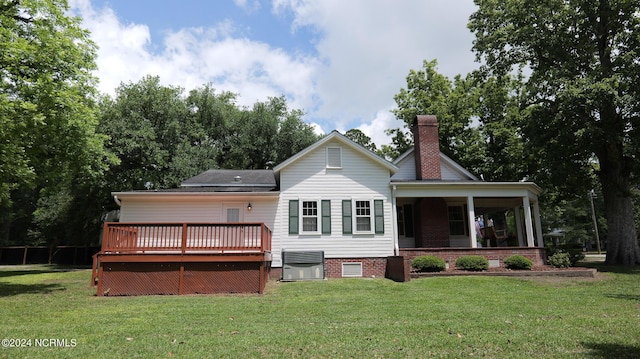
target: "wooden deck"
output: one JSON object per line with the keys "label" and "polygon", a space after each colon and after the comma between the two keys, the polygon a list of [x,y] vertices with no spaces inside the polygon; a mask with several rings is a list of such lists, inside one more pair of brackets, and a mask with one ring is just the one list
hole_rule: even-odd
{"label": "wooden deck", "polygon": [[102,244],[102,250],[94,256],[92,276],[92,285],[97,286],[97,295],[141,295],[164,294],[263,293],[271,263],[271,231],[264,223],[145,223],[109,222],[104,225]]}

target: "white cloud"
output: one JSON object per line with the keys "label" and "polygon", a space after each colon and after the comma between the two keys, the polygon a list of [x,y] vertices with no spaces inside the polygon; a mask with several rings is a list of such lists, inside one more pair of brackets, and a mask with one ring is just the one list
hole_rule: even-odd
{"label": "white cloud", "polygon": [[[452,7],[452,1],[409,1],[397,2],[380,0],[338,1],[275,0],[272,10],[277,13],[291,11],[294,15],[293,32],[307,25],[317,30],[322,34],[317,44],[317,49],[323,64],[318,71],[317,89],[321,102],[314,116],[332,119],[336,128],[357,127],[379,144],[389,142],[386,135],[379,136],[387,126],[402,126],[387,110],[395,107],[393,96],[406,84],[405,79],[410,69],[420,68],[424,59],[438,58],[440,72],[451,77],[459,73],[464,74],[474,69],[473,56],[470,52],[473,36],[465,27],[474,6],[471,1],[461,2]],[[363,121],[358,125],[354,126],[353,120]]]}
{"label": "white cloud", "polygon": [[224,21],[207,28],[185,28],[165,34],[163,50],[157,53],[150,50],[151,38],[149,27],[139,24],[123,24],[110,8],[94,9],[87,0],[75,0],[72,5],[83,19],[83,26],[91,31],[93,40],[99,45],[97,64],[100,81],[99,88],[101,92],[112,94],[121,82],[135,82],[145,75],[158,75],[163,83],[183,87],[189,90],[211,81],[217,90],[239,93],[238,104],[250,106],[257,101],[264,101],[269,97],[286,95],[292,108],[309,108],[313,106],[316,60],[307,57],[291,55],[262,42],[253,41],[242,37],[234,38],[234,25],[229,21]]}
{"label": "white cloud", "polygon": [[[219,91],[231,91],[239,94],[238,104],[249,106],[270,96],[286,95],[290,108],[300,108],[307,113],[306,119],[320,132],[359,128],[379,145],[390,142],[383,130],[403,126],[389,111],[396,105],[392,97],[403,87],[409,70],[421,67],[423,59],[438,58],[439,71],[451,77],[458,73],[467,73],[476,67],[470,50],[473,36],[465,27],[474,6],[471,0],[457,1],[454,7],[449,0],[410,0],[399,2],[380,0],[340,1],[274,0],[272,9],[277,15],[286,12],[292,15],[292,32],[308,27],[316,37],[311,40],[316,49],[317,57],[288,53],[283,49],[239,35],[245,25],[226,20],[206,27],[184,28],[166,32],[162,40],[151,39],[151,30],[144,24],[125,23],[109,8],[94,9],[89,0],[71,0],[71,8],[83,18],[83,26],[91,31],[93,40],[99,45],[97,64],[100,91],[112,94],[121,82],[136,82],[145,75],[159,75],[162,83],[191,89],[209,82]],[[236,6],[250,12],[258,9],[259,2],[251,0],[234,0]]]}
{"label": "white cloud", "polygon": [[256,11],[260,8],[260,4],[259,0],[253,0],[255,1],[247,0],[233,0],[234,4],[248,12],[252,12]]}
{"label": "white cloud", "polygon": [[372,121],[360,124],[357,128],[370,137],[374,143],[378,145],[391,143],[390,142],[389,136],[384,133],[386,129],[401,128],[404,126],[404,122],[395,118],[395,116],[390,112],[391,108],[386,108],[378,111]]}

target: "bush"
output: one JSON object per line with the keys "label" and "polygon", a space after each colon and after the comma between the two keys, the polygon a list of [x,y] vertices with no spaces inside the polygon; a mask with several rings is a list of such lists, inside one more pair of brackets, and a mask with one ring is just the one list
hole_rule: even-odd
{"label": "bush", "polygon": [[459,257],[456,261],[456,267],[464,270],[473,271],[478,271],[487,270],[489,266],[489,262],[485,257],[476,255],[465,256]]}
{"label": "bush", "polygon": [[533,262],[529,259],[521,255],[512,255],[512,256],[505,258],[503,261],[507,269],[524,269],[529,270],[532,268]]}
{"label": "bush", "polygon": [[548,258],[548,264],[549,264],[557,268],[566,268],[571,266],[571,261],[570,256],[568,253],[564,252],[558,252]]}
{"label": "bush", "polygon": [[445,261],[441,258],[431,255],[426,255],[424,256],[418,256],[412,261],[412,265],[417,271],[422,272],[438,272],[442,271],[446,269],[446,265]]}
{"label": "bush", "polygon": [[562,244],[558,246],[551,246],[547,247],[547,256],[550,257],[558,253],[562,252],[567,254],[570,262],[570,266],[574,266],[578,261],[583,260],[585,256],[583,252],[583,245],[574,241],[570,241],[569,243]]}

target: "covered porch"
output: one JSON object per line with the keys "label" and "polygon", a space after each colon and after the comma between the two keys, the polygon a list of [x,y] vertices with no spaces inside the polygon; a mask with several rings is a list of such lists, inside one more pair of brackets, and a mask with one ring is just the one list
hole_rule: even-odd
{"label": "covered porch", "polygon": [[533,260],[535,264],[544,264],[545,257],[538,201],[539,187],[533,183],[523,182],[438,181],[407,181],[392,183],[394,205],[397,221],[397,253],[411,259],[417,255],[430,254],[438,255],[453,265],[457,257],[472,254],[486,256],[492,266],[501,266],[502,259],[514,254],[521,254]]}
{"label": "covered porch", "polygon": [[97,286],[97,295],[205,294],[216,293],[262,293],[266,284],[271,263],[271,249],[272,231],[263,223],[154,223],[110,222],[104,224],[102,250],[94,256],[92,276],[92,285]]}

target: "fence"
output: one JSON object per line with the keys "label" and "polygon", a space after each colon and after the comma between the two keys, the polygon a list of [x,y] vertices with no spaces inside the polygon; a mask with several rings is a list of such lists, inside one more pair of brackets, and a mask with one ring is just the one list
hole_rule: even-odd
{"label": "fence", "polygon": [[100,246],[83,247],[75,246],[56,246],[52,247],[40,246],[12,246],[8,247],[0,247],[0,265],[15,265],[38,264],[78,265],[92,265],[92,256],[100,251]]}

